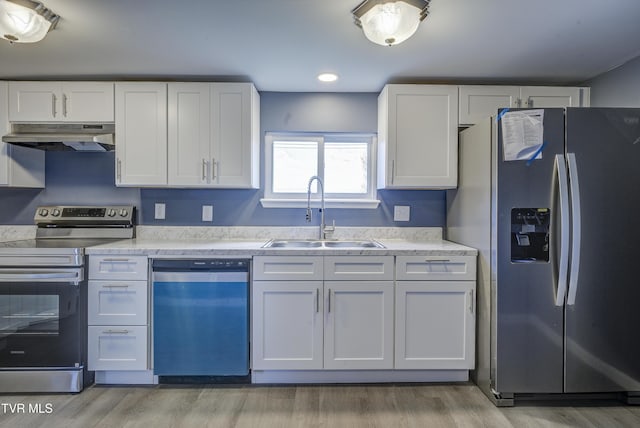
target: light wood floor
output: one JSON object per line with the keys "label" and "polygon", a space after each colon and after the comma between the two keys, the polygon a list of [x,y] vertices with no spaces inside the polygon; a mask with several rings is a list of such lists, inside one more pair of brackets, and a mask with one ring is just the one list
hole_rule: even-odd
{"label": "light wood floor", "polygon": [[[394,385],[300,386],[254,386],[220,387],[180,386],[126,387],[94,386],[77,395],[66,394],[46,395],[0,395],[0,426],[13,428],[42,427],[50,428],[59,427],[140,427],[149,428],[172,427],[263,427],[267,428],[296,427],[340,428],[375,427],[393,428],[398,427],[518,427],[640,427],[640,408],[614,403],[601,403],[596,406],[532,406],[522,405],[512,408],[497,408],[472,384],[449,385]],[[26,413],[12,413],[9,404],[14,405],[24,403]],[[37,415],[38,407],[43,413]]]}

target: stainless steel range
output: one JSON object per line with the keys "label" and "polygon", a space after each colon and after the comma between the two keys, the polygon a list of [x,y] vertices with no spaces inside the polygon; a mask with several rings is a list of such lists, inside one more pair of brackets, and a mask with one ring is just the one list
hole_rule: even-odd
{"label": "stainless steel range", "polygon": [[86,370],[87,348],[87,284],[85,248],[122,239],[131,239],[134,235],[135,206],[41,206],[36,210],[35,221],[37,226],[36,239],[5,242],[0,243],[0,392],[78,392],[93,381],[93,373]]}

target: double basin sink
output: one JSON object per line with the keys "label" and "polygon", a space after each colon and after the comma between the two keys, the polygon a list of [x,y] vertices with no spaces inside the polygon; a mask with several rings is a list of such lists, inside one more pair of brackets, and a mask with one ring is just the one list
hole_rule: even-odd
{"label": "double basin sink", "polygon": [[385,248],[383,245],[376,241],[372,240],[306,240],[299,239],[285,240],[279,240],[275,239],[267,242],[262,248],[304,248],[315,249],[328,248],[326,249],[337,248],[347,249],[350,248]]}

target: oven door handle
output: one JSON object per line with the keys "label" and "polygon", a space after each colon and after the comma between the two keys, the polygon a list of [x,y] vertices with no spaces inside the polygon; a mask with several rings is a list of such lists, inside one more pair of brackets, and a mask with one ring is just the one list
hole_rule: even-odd
{"label": "oven door handle", "polygon": [[47,270],[27,269],[23,270],[11,269],[2,269],[0,272],[0,282],[7,282],[11,281],[22,282],[32,281],[55,282],[77,282],[83,280],[83,273],[82,269],[66,270],[62,271],[58,270]]}

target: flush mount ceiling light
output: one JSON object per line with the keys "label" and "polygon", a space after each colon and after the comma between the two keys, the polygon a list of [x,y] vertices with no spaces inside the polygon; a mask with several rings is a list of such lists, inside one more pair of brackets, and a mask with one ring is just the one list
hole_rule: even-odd
{"label": "flush mount ceiling light", "polygon": [[327,72],[328,73],[322,73],[317,76],[318,80],[322,82],[330,83],[331,82],[335,82],[338,78],[338,77],[335,73],[331,73]]}
{"label": "flush mount ceiling light", "polygon": [[352,10],[356,25],[362,28],[366,37],[375,44],[390,46],[403,42],[415,33],[421,21],[427,16],[430,0],[365,0]]}
{"label": "flush mount ceiling light", "polygon": [[0,37],[10,42],[25,43],[33,43],[42,40],[50,29],[54,29],[60,17],[54,13],[39,2],[30,0],[0,0]]}

